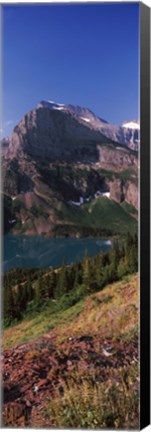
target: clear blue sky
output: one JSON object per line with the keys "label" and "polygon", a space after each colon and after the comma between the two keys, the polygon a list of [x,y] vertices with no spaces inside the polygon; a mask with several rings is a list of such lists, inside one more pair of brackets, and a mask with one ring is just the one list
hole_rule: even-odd
{"label": "clear blue sky", "polygon": [[33,5],[3,5],[3,111],[4,135],[8,134],[26,112],[35,107],[40,100],[51,99],[61,103],[70,103],[88,107],[101,117],[114,124],[121,124],[123,121],[138,118],[139,54],[139,3],[107,4],[99,4],[79,4]]}

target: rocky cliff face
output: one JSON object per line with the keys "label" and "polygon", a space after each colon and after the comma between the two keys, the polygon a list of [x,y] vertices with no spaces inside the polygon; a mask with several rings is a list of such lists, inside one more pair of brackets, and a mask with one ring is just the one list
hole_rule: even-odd
{"label": "rocky cliff face", "polygon": [[99,153],[99,162],[101,167],[103,168],[110,169],[114,171],[120,171],[126,168],[132,167],[137,168],[138,166],[138,159],[136,153],[131,152],[126,149],[122,147],[107,145],[109,146],[99,145],[97,146]]}
{"label": "rocky cliff face", "polygon": [[137,210],[138,208],[139,203],[138,190],[138,186],[137,182],[136,184],[132,182],[128,181],[126,186],[125,193],[125,200],[129,203],[133,205]]}
{"label": "rocky cliff face", "polygon": [[110,124],[110,123],[94,114],[91,110],[79,106],[60,104],[56,103],[52,101],[42,101],[39,105],[39,107],[44,108],[51,110],[56,110],[62,112],[70,113],[73,116],[80,122],[87,125],[91,129],[101,132],[104,136],[113,141],[120,143],[126,147],[137,151],[139,146],[140,136],[140,130],[139,121],[136,120],[132,121],[126,122],[119,126]]}
{"label": "rocky cliff face", "polygon": [[116,126],[108,124],[101,127],[100,130],[105,136],[114,141],[118,143],[120,143],[129,148],[133,150],[138,151],[140,138],[139,124],[135,123],[134,124],[136,125],[135,128],[133,126],[132,128],[133,122],[129,122],[128,124],[127,122],[127,126],[121,125],[123,126]]}
{"label": "rocky cliff face", "polygon": [[138,187],[137,183],[127,180],[124,181],[123,179],[114,178],[114,180],[108,182],[110,193],[110,198],[119,203],[122,203],[123,201],[127,201],[128,203],[133,205],[137,210],[138,208]]}
{"label": "rocky cliff face", "polygon": [[110,142],[119,143],[123,146],[134,150],[138,150],[139,140],[139,125],[136,121],[127,123],[120,126],[111,125],[104,120],[96,116],[91,110],[77,106],[60,104],[49,101],[42,101],[37,107],[25,115],[18,125],[15,128],[11,136],[2,140],[2,154],[8,158],[21,157],[28,155],[34,157],[49,157],[50,160],[62,159],[70,161],[79,159],[85,161],[90,159],[97,160],[96,142],[105,144]]}
{"label": "rocky cliff face", "polygon": [[38,158],[45,160],[49,159],[50,162],[58,160],[71,162],[76,161],[79,159],[83,161],[97,161],[97,155],[96,142],[108,142],[107,138],[102,135],[99,131],[92,130],[85,125],[77,121],[77,119],[69,113],[61,112],[40,107],[35,110],[33,110],[26,115],[25,116],[14,130],[12,135],[9,140],[9,146],[5,156],[8,159],[28,157],[32,158],[34,160],[38,160]]}

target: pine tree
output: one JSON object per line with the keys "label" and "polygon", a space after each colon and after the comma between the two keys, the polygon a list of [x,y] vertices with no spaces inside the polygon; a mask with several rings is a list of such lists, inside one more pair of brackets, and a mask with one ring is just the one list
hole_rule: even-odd
{"label": "pine tree", "polygon": [[90,286],[90,279],[89,264],[89,259],[87,253],[87,252],[86,250],[83,262],[83,282],[89,292]]}
{"label": "pine tree", "polygon": [[132,235],[129,233],[127,234],[126,243],[126,248],[125,257],[127,266],[127,270],[129,273],[133,273],[137,271],[138,269],[138,239],[136,234],[133,239]]}
{"label": "pine tree", "polygon": [[120,254],[118,242],[115,242],[113,246],[113,249],[110,254],[110,261],[111,259],[109,274],[109,281],[116,281],[118,278],[118,266],[120,258]]}
{"label": "pine tree", "polygon": [[42,280],[41,276],[37,282],[37,284],[35,292],[35,302],[36,306],[40,306],[42,298],[42,282],[41,278]]}
{"label": "pine tree", "polygon": [[26,288],[28,301],[31,301],[33,297],[33,292],[32,283],[30,277],[29,275],[26,283]]}
{"label": "pine tree", "polygon": [[5,289],[4,306],[4,318],[5,318],[11,323],[16,316],[15,309],[15,305],[13,293],[11,286],[8,285],[6,291]]}
{"label": "pine tree", "polygon": [[59,272],[57,280],[57,285],[55,291],[55,297],[59,297],[63,295],[63,294],[67,292],[68,286],[67,269],[67,268],[64,263],[63,265]]}

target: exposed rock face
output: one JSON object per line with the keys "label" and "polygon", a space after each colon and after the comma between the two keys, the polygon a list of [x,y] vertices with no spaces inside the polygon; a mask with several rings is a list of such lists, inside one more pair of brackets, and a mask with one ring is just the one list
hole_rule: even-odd
{"label": "exposed rock face", "polygon": [[29,166],[26,171],[26,165],[22,164],[22,160],[21,162],[15,158],[8,161],[4,161],[3,166],[3,185],[4,193],[5,193],[9,196],[15,196],[20,193],[26,192],[33,189],[33,183],[31,177],[29,173]]}
{"label": "exposed rock face", "polygon": [[[96,162],[100,159],[103,164],[105,156],[105,162],[117,164],[118,166],[135,164],[137,159],[134,154],[126,152],[126,148],[123,147],[123,155],[122,152],[122,146],[117,146],[115,142],[125,143],[114,132],[117,127],[113,127],[113,133],[108,134],[106,130],[112,130],[111,125],[95,116],[92,112],[87,109],[71,106],[73,105],[61,106],[43,101],[37,108],[27,113],[15,128],[11,136],[2,141],[2,147],[5,148],[4,155],[7,160],[16,158],[29,160],[29,157],[36,161],[40,159],[40,161],[49,159],[49,162],[56,161],[76,162],[80,161],[85,163]],[[132,140],[129,136],[129,129],[124,126],[122,129],[123,133],[132,148]],[[104,145],[101,149],[100,145],[105,144],[113,144],[114,145],[107,154]],[[134,135],[136,130],[131,129]]]}
{"label": "exposed rock face", "polygon": [[93,112],[86,108],[82,108],[78,106],[58,104],[49,101],[40,103],[37,108],[27,113],[15,128],[13,133],[10,138],[5,138],[2,142],[2,154],[10,159],[18,156],[23,158],[25,154],[33,157],[48,157],[52,160],[75,160],[96,160],[98,156],[95,143],[104,143],[114,141],[132,149],[137,150],[139,141],[139,125],[135,122],[126,123],[121,126],[117,126],[111,125],[104,120],[96,116]]}
{"label": "exposed rock face", "polygon": [[101,166],[105,168],[120,171],[126,168],[131,167],[137,167],[138,165],[138,159],[135,154],[131,153],[120,147],[115,147],[108,146],[98,145],[99,155],[99,161]]}
{"label": "exposed rock face", "polygon": [[105,136],[114,141],[118,143],[118,142],[131,149],[137,151],[139,146],[139,127],[138,127],[135,129],[130,127],[120,126],[116,126],[107,124],[100,128],[100,130]]}
{"label": "exposed rock face", "polygon": [[125,200],[130,203],[137,209],[138,209],[139,200],[138,197],[138,185],[134,183],[128,182],[127,181],[127,185],[125,193]]}
{"label": "exposed rock face", "polygon": [[131,204],[137,209],[138,209],[138,185],[133,182],[126,180],[114,178],[114,180],[108,182],[110,193],[110,198],[119,203],[126,201]]}
{"label": "exposed rock face", "polygon": [[112,199],[117,202],[120,203],[125,199],[123,187],[123,181],[122,181],[119,179],[115,178],[114,180],[109,182],[110,195],[111,199]]}
{"label": "exposed rock face", "polygon": [[5,156],[7,152],[10,141],[9,142],[9,137],[4,137],[6,138],[3,138],[1,145],[1,156],[4,157],[5,157]]}
{"label": "exposed rock face", "polygon": [[66,161],[77,161],[78,159],[89,162],[89,160],[96,161],[97,159],[97,151],[95,143],[98,141],[103,142],[107,142],[107,138],[103,137],[101,133],[90,129],[86,126],[79,122],[70,114],[60,112],[46,108],[40,108],[39,108],[28,113],[15,128],[10,140],[9,146],[6,155],[7,159],[17,158],[30,157],[35,160],[41,157],[41,160],[45,160],[49,159],[50,162],[55,160]]}
{"label": "exposed rock face", "polygon": [[139,143],[140,139],[140,130],[139,123],[137,120],[126,122],[119,126],[110,124],[105,120],[95,115],[92,111],[87,108],[84,108],[79,106],[60,104],[56,103],[52,101],[42,101],[39,105],[39,107],[46,107],[50,110],[55,110],[72,114],[76,118],[81,122],[85,124],[89,127],[99,131],[105,136],[109,139],[115,142],[121,143],[121,144],[134,150],[138,150]]}

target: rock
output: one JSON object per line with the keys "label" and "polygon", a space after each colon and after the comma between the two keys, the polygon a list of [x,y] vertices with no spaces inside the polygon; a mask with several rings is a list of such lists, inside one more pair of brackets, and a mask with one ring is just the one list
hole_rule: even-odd
{"label": "rock", "polygon": [[30,402],[33,402],[35,399],[33,392],[30,390],[28,393],[28,398]]}
{"label": "rock", "polygon": [[52,365],[58,366],[58,360],[55,358],[51,356],[48,357],[48,358],[50,362],[51,364],[52,362]]}
{"label": "rock", "polygon": [[47,383],[48,385],[50,381],[47,379],[43,379],[39,381],[37,385],[38,389],[47,385]]}
{"label": "rock", "polygon": [[63,397],[64,391],[62,384],[59,383],[57,387],[59,391],[60,395],[62,395]]}
{"label": "rock", "polygon": [[21,394],[25,394],[31,387],[31,383],[29,383],[20,388],[20,392]]}
{"label": "rock", "polygon": [[26,406],[29,407],[31,407],[32,406],[30,401],[28,399],[26,402]]}
{"label": "rock", "polygon": [[72,362],[69,360],[67,360],[67,365],[68,367],[72,366]]}

